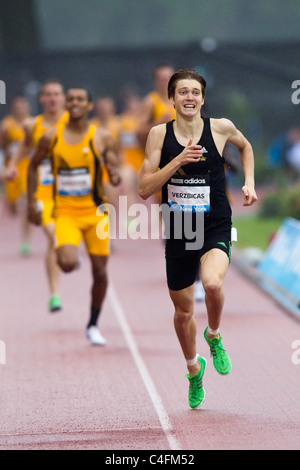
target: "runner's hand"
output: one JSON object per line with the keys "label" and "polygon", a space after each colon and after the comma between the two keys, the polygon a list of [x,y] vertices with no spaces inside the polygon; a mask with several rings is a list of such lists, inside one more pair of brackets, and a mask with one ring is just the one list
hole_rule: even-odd
{"label": "runner's hand", "polygon": [[190,139],[187,145],[181,154],[179,154],[176,158],[180,160],[181,166],[190,163],[194,163],[199,161],[203,154],[202,146],[198,145],[192,145],[192,139]]}
{"label": "runner's hand", "polygon": [[118,186],[121,182],[121,178],[119,174],[117,172],[116,174],[110,175],[110,183],[114,186]]}
{"label": "runner's hand", "polygon": [[242,189],[242,190],[244,194],[244,199],[243,206],[250,206],[255,203],[258,199],[258,198],[255,191],[254,186],[250,185],[244,185]]}
{"label": "runner's hand", "polygon": [[37,210],[36,204],[34,201],[34,204],[29,204],[28,207],[27,215],[28,221],[35,225],[39,226],[42,224],[42,220],[41,211]]}
{"label": "runner's hand", "polygon": [[109,163],[107,163],[106,166],[109,176],[109,180],[112,185],[114,186],[118,186],[121,182],[121,178],[117,167],[114,166]]}
{"label": "runner's hand", "polygon": [[14,165],[8,165],[4,170],[3,176],[5,180],[11,181],[15,179],[18,175],[18,170],[16,166]]}

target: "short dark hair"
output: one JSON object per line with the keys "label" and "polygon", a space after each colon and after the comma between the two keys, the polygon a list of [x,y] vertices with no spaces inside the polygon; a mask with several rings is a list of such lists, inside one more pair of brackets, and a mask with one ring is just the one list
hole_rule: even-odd
{"label": "short dark hair", "polygon": [[40,94],[43,93],[43,90],[46,85],[51,84],[57,84],[61,86],[63,93],[64,91],[64,87],[62,83],[56,78],[50,78],[46,80],[42,83],[40,90]]}
{"label": "short dark hair", "polygon": [[72,89],[76,89],[83,90],[86,92],[88,100],[88,102],[92,102],[93,100],[92,94],[91,93],[86,87],[79,85],[76,85],[69,87],[67,91],[67,92]]}
{"label": "short dark hair", "polygon": [[168,84],[168,97],[169,99],[174,97],[176,85],[179,80],[188,79],[193,79],[197,81],[198,81],[201,86],[202,96],[205,97],[206,83],[205,79],[196,71],[192,69],[187,68],[183,68],[178,70],[177,70],[171,77]]}

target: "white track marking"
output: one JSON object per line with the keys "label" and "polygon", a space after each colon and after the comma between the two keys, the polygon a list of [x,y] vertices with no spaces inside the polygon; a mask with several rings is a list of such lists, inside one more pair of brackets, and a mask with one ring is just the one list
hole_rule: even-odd
{"label": "white track marking", "polygon": [[171,450],[181,450],[180,444],[174,435],[173,429],[169,419],[169,417],[163,405],[161,398],[158,393],[146,366],[142,358],[123,309],[110,280],[110,285],[108,291],[108,297],[125,338],[128,346],[136,365],[142,379],[154,406],[163,430],[170,446]]}

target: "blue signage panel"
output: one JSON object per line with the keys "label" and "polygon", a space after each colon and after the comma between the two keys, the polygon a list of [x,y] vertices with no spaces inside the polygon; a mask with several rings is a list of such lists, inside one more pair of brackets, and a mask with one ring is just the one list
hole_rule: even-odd
{"label": "blue signage panel", "polygon": [[287,218],[282,225],[271,243],[258,267],[259,272],[263,274],[265,278],[269,279],[273,284],[277,285],[281,292],[285,292],[288,296],[298,307],[300,303],[300,221],[292,218]]}

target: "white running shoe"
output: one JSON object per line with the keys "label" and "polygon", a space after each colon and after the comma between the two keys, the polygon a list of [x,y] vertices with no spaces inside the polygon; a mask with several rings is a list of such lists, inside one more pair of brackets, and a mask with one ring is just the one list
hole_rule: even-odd
{"label": "white running shoe", "polygon": [[97,326],[90,326],[86,331],[86,335],[92,345],[101,346],[102,346],[106,345],[107,341],[106,340],[101,334]]}

